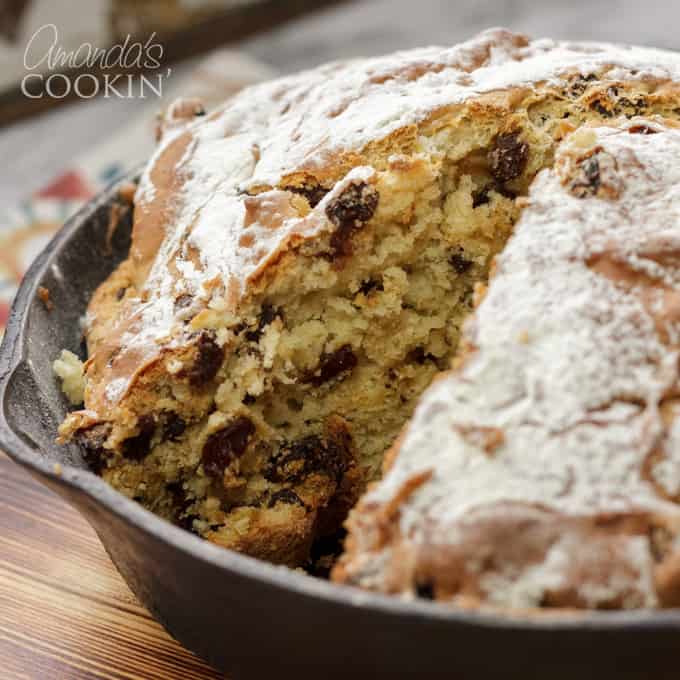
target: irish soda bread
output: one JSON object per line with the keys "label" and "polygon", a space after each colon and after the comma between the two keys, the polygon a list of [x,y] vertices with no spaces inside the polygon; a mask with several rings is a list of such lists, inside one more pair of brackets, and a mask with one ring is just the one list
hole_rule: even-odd
{"label": "irish soda bread", "polygon": [[[334,533],[368,482],[378,477],[384,454],[413,412],[416,401],[435,375],[450,366],[477,282],[486,280],[492,258],[502,250],[520,214],[523,200],[538,171],[553,165],[556,146],[578,127],[640,117],[678,119],[680,58],[658,50],[534,40],[495,29],[455,48],[428,48],[381,58],[337,64],[247,89],[207,116],[196,101],[177,102],[160,121],[161,144],[143,175],[135,199],[131,254],[93,296],[85,326],[89,357],[84,370],[84,409],[70,414],[60,429],[62,439],[79,441],[92,465],[109,483],[153,511],[221,545],[290,566],[306,563],[315,540]],[[571,298],[559,278],[553,305],[566,306]],[[547,464],[548,448],[526,459],[537,470]],[[585,194],[595,180],[592,164],[583,167]],[[494,395],[496,374],[489,376],[488,395]],[[561,245],[556,239],[542,244],[548,251]],[[602,297],[602,316],[613,313]],[[359,572],[346,561],[344,574]]]}

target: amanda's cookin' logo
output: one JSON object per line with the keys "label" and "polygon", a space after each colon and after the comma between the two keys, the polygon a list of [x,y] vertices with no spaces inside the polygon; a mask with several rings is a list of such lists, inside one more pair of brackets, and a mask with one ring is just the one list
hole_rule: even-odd
{"label": "amanda's cookin' logo", "polygon": [[[170,68],[161,70],[163,46],[155,41],[156,33],[152,34],[145,42],[135,41],[129,36],[121,43],[105,48],[97,47],[86,41],[75,49],[67,50],[59,44],[59,32],[55,24],[45,24],[31,36],[24,53],[24,66],[27,72],[21,81],[21,90],[25,96],[34,99],[48,98],[61,99],[74,95],[86,99],[100,95],[106,98],[145,98],[149,96],[162,96],[163,81],[172,73]],[[76,69],[77,73],[64,72]],[[134,71],[145,73],[135,75]]]}

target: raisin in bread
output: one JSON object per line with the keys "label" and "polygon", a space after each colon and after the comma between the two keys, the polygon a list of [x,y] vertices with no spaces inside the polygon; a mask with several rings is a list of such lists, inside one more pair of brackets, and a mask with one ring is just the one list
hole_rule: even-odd
{"label": "raisin in bread", "polygon": [[539,174],[531,188],[526,207],[510,241],[496,262],[489,286],[465,328],[457,368],[439,378],[425,394],[401,442],[393,449],[386,477],[362,499],[351,515],[347,551],[333,573],[337,579],[385,592],[447,600],[466,606],[616,608],[680,607],[680,287],[680,128],[635,118],[617,126],[584,127],[567,137],[558,149],[554,167]]}
{"label": "raisin in bread", "polygon": [[291,566],[305,563],[315,540],[334,533],[368,482],[379,476],[383,458],[433,377],[451,365],[463,320],[472,308],[474,285],[487,278],[492,258],[502,250],[521,212],[522,200],[538,171],[553,164],[555,148],[566,135],[585,124],[635,116],[678,117],[680,58],[672,53],[607,45],[556,43],[494,29],[454,48],[428,48],[379,58],[339,63],[246,89],[209,116],[194,102],[178,102],[160,122],[162,141],[142,177],[136,196],[131,254],[95,293],[88,310],[84,408],[69,415],[60,429],[61,439],[79,442],[95,469],[113,486],[151,510],[220,545]]}

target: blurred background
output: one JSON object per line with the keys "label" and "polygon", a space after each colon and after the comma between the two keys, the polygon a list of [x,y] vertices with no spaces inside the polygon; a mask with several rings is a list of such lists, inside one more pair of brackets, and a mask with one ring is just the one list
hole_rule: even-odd
{"label": "blurred background", "polygon": [[[677,32],[680,4],[671,0],[405,0],[341,1],[255,0],[0,0],[0,155],[5,161],[0,168],[0,214],[40,190],[75,160],[90,153],[135,120],[148,120],[147,144],[152,144],[151,120],[156,109],[184,89],[210,53],[222,49],[207,65],[217,83],[204,83],[218,98],[247,82],[316,65],[326,60],[372,54],[433,43],[451,45],[487,27],[501,25],[537,36],[630,42],[672,48],[680,46]],[[126,97],[66,98],[56,107],[57,96],[28,97],[18,89],[28,70],[24,61],[30,40],[41,27],[52,24],[57,28],[59,45],[67,53],[85,44],[102,48],[122,43],[128,34],[144,40],[153,34],[165,50],[160,71],[164,69],[163,97],[140,97],[135,89]],[[119,163],[131,164],[148,154],[149,147],[131,133],[136,143],[122,146]],[[33,57],[44,55],[52,34],[44,29],[29,49]],[[38,77],[27,82],[40,88]]]}

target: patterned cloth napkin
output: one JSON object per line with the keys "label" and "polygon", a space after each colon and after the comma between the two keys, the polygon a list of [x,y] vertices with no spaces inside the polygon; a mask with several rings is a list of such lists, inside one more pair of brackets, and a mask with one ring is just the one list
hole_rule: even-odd
{"label": "patterned cloth napkin", "polygon": [[190,75],[168,81],[169,87],[162,100],[155,100],[137,118],[81,157],[77,158],[46,186],[27,199],[19,203],[0,216],[0,337],[3,332],[13,297],[26,270],[67,218],[111,181],[149,156],[154,146],[154,128],[155,114],[177,96],[200,97],[209,109],[246,85],[271,77],[272,73],[268,67],[238,52],[225,49],[214,52],[203,60]]}

